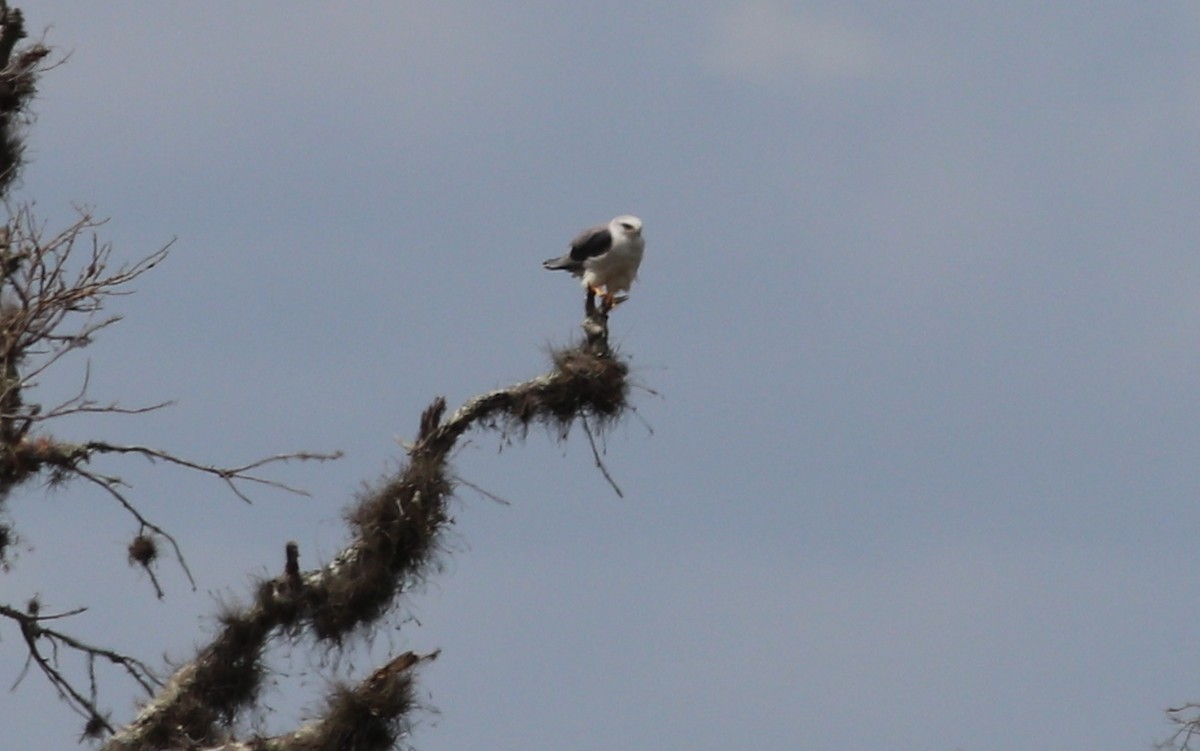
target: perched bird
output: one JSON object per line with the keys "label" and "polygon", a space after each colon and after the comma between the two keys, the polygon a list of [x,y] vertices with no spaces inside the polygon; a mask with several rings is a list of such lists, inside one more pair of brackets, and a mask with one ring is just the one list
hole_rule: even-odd
{"label": "perched bird", "polygon": [[617,294],[629,290],[636,276],[644,252],[643,225],[641,218],[629,215],[620,215],[606,225],[598,225],[582,232],[572,241],[569,252],[561,257],[546,260],[542,266],[549,270],[565,270],[577,277],[582,277],[582,284],[588,291],[589,306],[594,295],[600,295],[603,301],[602,309],[606,312],[627,298]]}

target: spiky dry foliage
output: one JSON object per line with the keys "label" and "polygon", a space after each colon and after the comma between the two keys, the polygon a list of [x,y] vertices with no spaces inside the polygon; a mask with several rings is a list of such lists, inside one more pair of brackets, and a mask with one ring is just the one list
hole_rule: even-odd
{"label": "spiky dry foliage", "polygon": [[[618,419],[627,406],[627,366],[608,351],[605,318],[596,315],[584,323],[590,338],[576,348],[555,353],[553,370],[537,378],[475,397],[447,417],[445,399],[437,398],[421,414],[416,438],[407,448],[407,461],[397,472],[359,498],[346,513],[351,541],[329,564],[306,572],[298,572],[296,543],[287,543],[285,573],[260,585],[252,604],[223,614],[218,635],[175,673],[132,723],[115,734],[103,748],[112,751],[137,751],[166,748],[231,748],[230,728],[237,719],[255,706],[266,670],[263,655],[271,637],[297,638],[306,634],[337,649],[351,636],[367,632],[372,624],[395,607],[398,598],[426,576],[440,548],[440,539],[450,522],[447,503],[455,486],[447,460],[461,437],[472,428],[508,429],[542,423],[564,432],[573,421],[591,418],[598,423]],[[422,659],[409,654],[402,674],[386,667],[356,687],[336,689],[323,716],[309,728],[295,733],[250,741],[245,748],[371,750],[392,748],[405,730],[407,713],[413,708],[406,671]]]}
{"label": "spiky dry foliage", "polygon": [[419,665],[437,659],[438,651],[424,655],[408,652],[399,655],[355,687],[337,683],[329,692],[321,718],[292,732],[272,737],[258,737],[244,741],[230,741],[219,746],[220,751],[304,751],[374,749],[394,748],[398,740],[410,734],[409,714],[419,706],[414,696],[414,671]]}
{"label": "spiky dry foliage", "polygon": [[16,46],[26,35],[23,13],[17,8],[10,9],[5,1],[0,0],[0,194],[4,194],[19,172],[24,150],[20,130],[26,108],[36,92],[36,82],[45,59],[49,54],[49,49],[42,44],[31,44],[17,51]]}

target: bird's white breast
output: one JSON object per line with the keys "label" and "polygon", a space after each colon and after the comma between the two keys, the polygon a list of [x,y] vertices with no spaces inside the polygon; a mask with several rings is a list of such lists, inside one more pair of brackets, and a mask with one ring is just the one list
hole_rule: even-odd
{"label": "bird's white breast", "polygon": [[597,287],[603,286],[609,294],[614,294],[629,290],[636,276],[644,252],[644,240],[640,237],[622,236],[615,240],[612,248],[604,254],[584,261],[583,285]]}

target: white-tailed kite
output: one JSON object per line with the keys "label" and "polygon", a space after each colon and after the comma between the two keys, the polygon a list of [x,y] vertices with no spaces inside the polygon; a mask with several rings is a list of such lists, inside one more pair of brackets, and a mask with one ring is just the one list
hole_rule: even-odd
{"label": "white-tailed kite", "polygon": [[629,215],[620,215],[606,225],[598,225],[582,232],[572,241],[569,252],[561,257],[545,260],[543,267],[550,270],[565,270],[577,277],[582,277],[582,284],[588,291],[589,302],[593,295],[600,295],[604,302],[602,309],[606,311],[628,298],[617,293],[628,291],[636,276],[644,252],[643,225],[641,218]]}

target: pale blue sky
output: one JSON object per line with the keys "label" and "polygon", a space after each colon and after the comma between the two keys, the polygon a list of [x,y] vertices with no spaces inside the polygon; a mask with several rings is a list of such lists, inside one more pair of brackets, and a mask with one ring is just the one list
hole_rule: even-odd
{"label": "pale blue sky", "polygon": [[[608,437],[606,463],[627,496],[617,499],[594,467],[582,434],[562,448],[540,433],[510,448],[493,435],[475,436],[455,461],[462,476],[513,502],[509,508],[463,491],[447,570],[413,600],[375,651],[444,649],[421,682],[436,708],[413,739],[419,749],[613,749],[1135,749],[1165,737],[1164,707],[1200,697],[1196,542],[1200,535],[1200,259],[1195,205],[1200,194],[1200,6],[1190,3],[704,2],[689,3],[482,3],[26,4],[29,23],[71,59],[44,78],[22,191],[52,225],[69,220],[71,202],[95,205],[121,258],[133,261],[178,236],[170,260],[115,306],[128,319],[89,350],[94,396],[133,404],[178,398],[177,407],[148,417],[64,424],[62,434],[154,443],[196,458],[232,462],[295,449],[346,451],[338,464],[287,468],[280,477],[314,492],[311,500],[261,492],[248,508],[211,482],[132,462],[104,466],[132,480],[145,512],[177,533],[201,582],[198,594],[167,564],[165,603],[122,561],[131,526],[99,495],[33,490],[10,504],[27,544],[3,587],[8,602],[41,592],[48,608],[93,607],[75,627],[153,658],[182,655],[204,635],[214,600],[244,595],[250,573],[275,572],[292,537],[311,566],[339,549],[339,512],[363,482],[386,472],[432,396],[451,401],[541,372],[547,343],[568,341],[579,318],[579,288],[538,266],[582,227],[628,211],[645,219],[648,250],[640,282],[613,320],[613,333],[636,370],[638,415]],[[20,748],[69,747],[78,723],[33,677],[0,702],[0,725]],[[312,663],[293,652],[265,728],[287,727],[321,686]],[[0,682],[14,678],[22,656],[14,633],[0,631]],[[77,387],[81,358],[44,382],[48,401]],[[109,694],[116,720],[130,716],[129,693]],[[352,677],[374,664],[364,655],[344,667]]]}

